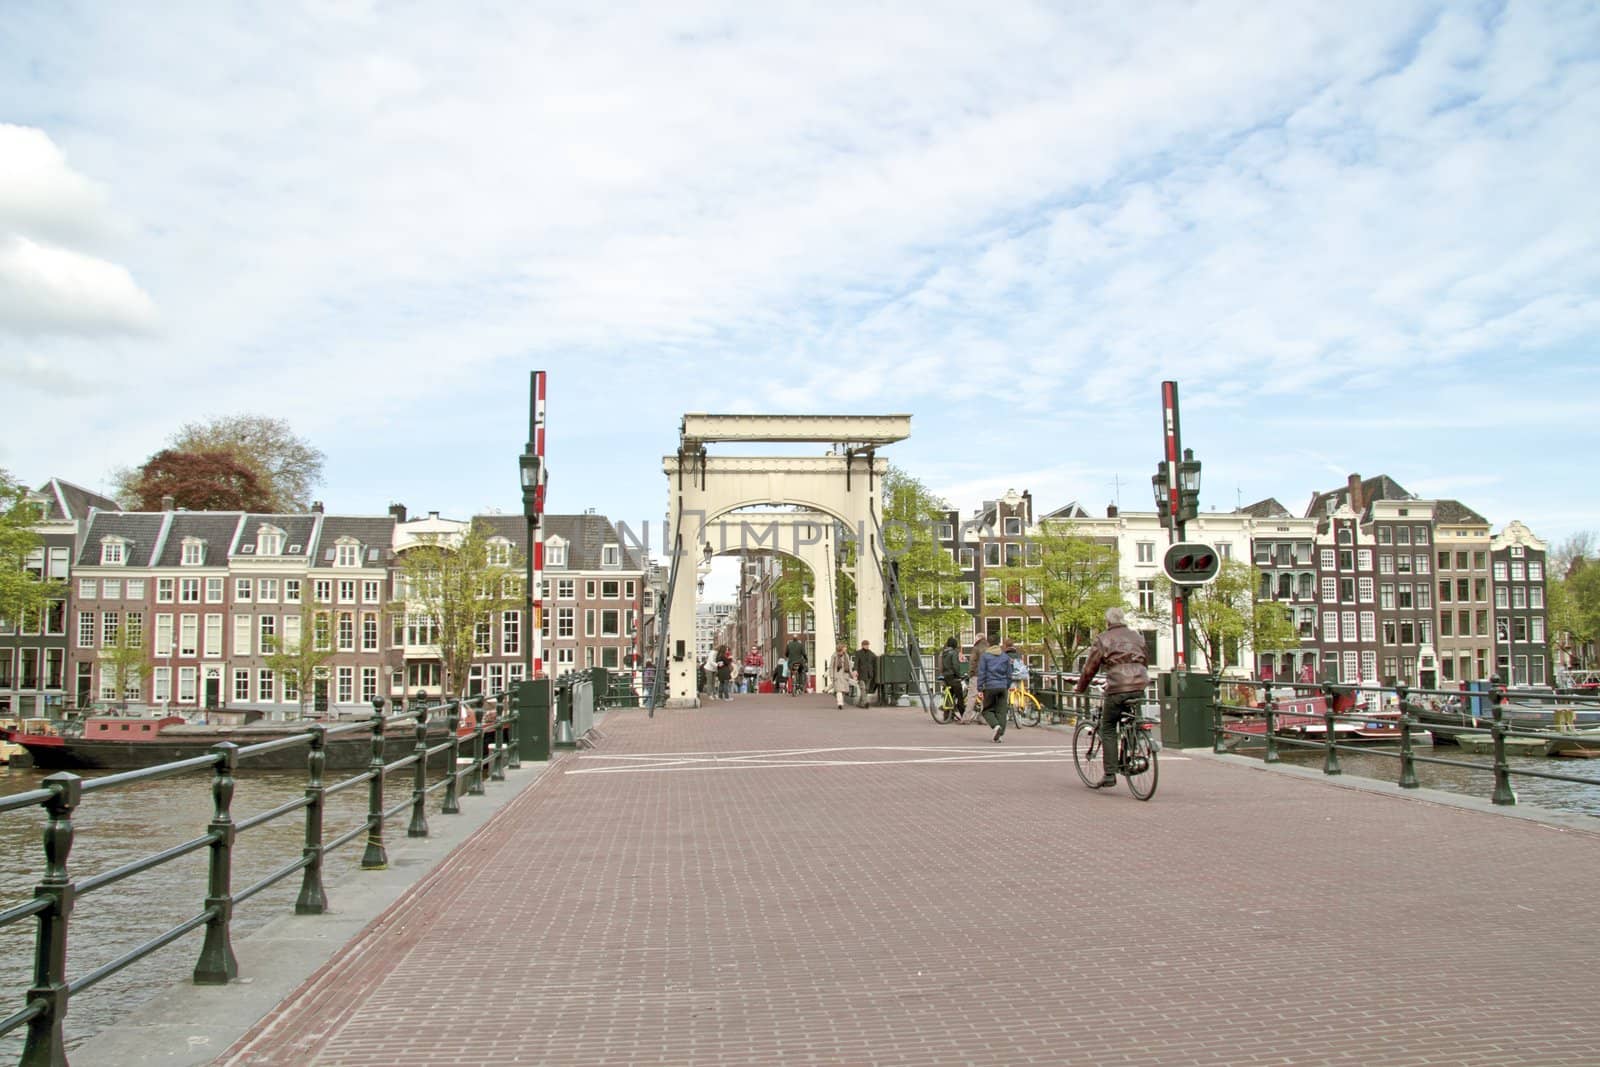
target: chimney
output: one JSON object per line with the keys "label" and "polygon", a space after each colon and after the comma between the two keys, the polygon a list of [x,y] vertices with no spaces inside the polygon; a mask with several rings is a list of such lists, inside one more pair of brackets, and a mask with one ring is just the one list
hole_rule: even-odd
{"label": "chimney", "polygon": [[174,496],[170,494],[162,495],[161,502],[162,510],[169,512],[175,510],[175,500]]}
{"label": "chimney", "polygon": [[1106,509],[1106,518],[1117,518],[1119,514],[1119,510],[1116,504],[1109,504]]}
{"label": "chimney", "polygon": [[1359,516],[1364,512],[1365,501],[1363,500],[1362,483],[1359,474],[1352,473],[1348,477],[1348,491],[1350,508]]}
{"label": "chimney", "polygon": [[311,508],[312,513],[320,514],[324,512],[324,505],[322,501],[312,501]]}
{"label": "chimney", "polygon": [[402,523],[407,522],[407,510],[404,504],[400,503],[393,503],[388,507],[388,512],[397,522]]}

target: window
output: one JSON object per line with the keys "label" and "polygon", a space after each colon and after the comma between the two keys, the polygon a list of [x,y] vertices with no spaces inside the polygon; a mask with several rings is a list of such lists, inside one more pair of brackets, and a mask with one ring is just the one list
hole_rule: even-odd
{"label": "window", "polygon": [[575,579],[558,579],[556,582],[556,599],[569,600],[574,599],[576,595],[575,590],[576,584]]}
{"label": "window", "polygon": [[197,667],[181,667],[179,673],[178,702],[184,704],[192,704],[196,702],[198,672]]}
{"label": "window", "polygon": [[152,700],[158,703],[165,704],[171,700],[171,680],[170,667],[155,667],[152,673]]}
{"label": "window", "polygon": [[232,700],[236,703],[244,703],[250,700],[249,670],[245,669],[234,669],[233,674],[233,691]]}
{"label": "window", "polygon": [[258,669],[257,677],[258,683],[258,701],[264,703],[272,703],[275,699],[275,674],[271,669]]}
{"label": "window", "polygon": [[1137,555],[1137,562],[1144,563],[1152,563],[1154,560],[1154,542],[1141,541],[1136,543]]}
{"label": "window", "polygon": [[378,696],[378,668],[367,666],[361,668],[361,700],[369,704]]}
{"label": "window", "polygon": [[1406,526],[1400,526],[1395,528],[1395,545],[1411,545],[1411,528]]}
{"label": "window", "polygon": [[1392,543],[1391,531],[1389,527],[1380,525],[1376,529],[1376,538],[1379,545],[1386,546]]}
{"label": "window", "polygon": [[257,555],[283,555],[285,536],[284,531],[269,526],[263,526],[258,530],[257,539]]}
{"label": "window", "polygon": [[1373,554],[1371,549],[1360,549],[1357,553],[1357,569],[1371,571],[1373,566]]}
{"label": "window", "polygon": [[1338,569],[1341,571],[1349,571],[1354,569],[1354,556],[1352,550],[1348,549],[1340,549],[1338,553]]}
{"label": "window", "polygon": [[963,570],[972,570],[975,566],[975,550],[970,547],[964,547],[959,550],[958,557],[958,565]]}
{"label": "window", "polygon": [[1455,564],[1455,568],[1459,570],[1467,570],[1469,566],[1468,560],[1470,555],[1464,551],[1457,551],[1454,558]]}
{"label": "window", "polygon": [[1001,563],[1001,547],[999,543],[988,543],[983,545],[983,561],[985,567],[998,567]]}
{"label": "window", "polygon": [[1355,602],[1355,583],[1354,579],[1348,578],[1342,578],[1338,580],[1339,600],[1342,603],[1351,603]]}
{"label": "window", "polygon": [[158,603],[172,603],[174,598],[174,578],[157,578],[156,599]]}
{"label": "window", "polygon": [[974,607],[975,603],[975,594],[974,583],[970,582],[965,582],[960,585],[961,592],[960,597],[960,607],[967,609]]}
{"label": "window", "polygon": [[338,651],[355,651],[355,621],[353,612],[343,611],[338,614],[337,627]]}
{"label": "window", "polygon": [[[1273,561],[1273,546],[1269,543],[1257,542],[1254,547],[1254,563],[1258,566],[1271,566]],[[1277,546],[1286,551],[1288,546]],[[1283,561],[1282,565],[1287,565],[1287,561]]]}
{"label": "window", "polygon": [[1376,653],[1371,651],[1363,651],[1361,655],[1361,664],[1362,678],[1369,681],[1376,680],[1377,676],[1376,662],[1377,658]]}
{"label": "window", "polygon": [[[1454,635],[1454,615],[1450,612],[1445,612],[1440,615],[1440,637],[1450,637]],[[1452,661],[1447,659],[1443,661],[1446,666]]]}
{"label": "window", "polygon": [[1541,609],[1545,607],[1544,598],[1544,590],[1543,586],[1533,586],[1528,589],[1529,597],[1529,608]]}
{"label": "window", "polygon": [[339,666],[336,670],[336,690],[335,699],[337,703],[345,704],[354,703],[354,668],[350,666]]}
{"label": "window", "polygon": [[602,548],[602,556],[601,563],[603,567],[615,567],[620,565],[620,548],[616,545],[604,545]]}
{"label": "window", "polygon": [[1374,582],[1372,578],[1368,577],[1363,577],[1359,579],[1359,598],[1362,603],[1371,603],[1374,598]]}
{"label": "window", "polygon": [[333,635],[332,621],[328,612],[316,612],[313,618],[313,648],[317,651],[328,651],[332,649]]}
{"label": "window", "polygon": [[1149,614],[1155,610],[1155,584],[1153,579],[1143,579],[1138,581],[1138,610],[1142,613]]}
{"label": "window", "polygon": [[361,651],[366,652],[379,652],[379,627],[378,614],[371,612],[363,613],[362,620]]}
{"label": "window", "polygon": [[94,646],[95,626],[95,613],[91,611],[79,611],[78,618],[77,648],[90,648]]}
{"label": "window", "polygon": [[224,594],[224,579],[219,576],[205,579],[205,603],[218,604],[223,602]]}
{"label": "window", "polygon": [[252,615],[235,615],[233,619],[233,634],[232,655],[237,656],[246,656],[250,654],[252,647]]}
{"label": "window", "polygon": [[1346,611],[1341,613],[1341,627],[1346,641],[1353,642],[1357,640],[1358,631],[1357,626],[1357,613],[1353,611]]}
{"label": "window", "polygon": [[584,613],[584,633],[586,637],[591,637],[595,636],[596,613],[594,609],[586,609]]}
{"label": "window", "polygon": [[1360,639],[1364,642],[1374,642],[1376,638],[1375,614],[1370,611],[1360,612]]}
{"label": "window", "polygon": [[1402,555],[1395,558],[1396,570],[1397,574],[1408,574],[1412,573],[1412,557],[1408,555]]}
{"label": "window", "polygon": [[301,579],[283,579],[283,602],[287,604],[299,604],[301,600]]}
{"label": "window", "polygon": [[1351,651],[1342,654],[1342,667],[1346,681],[1353,682],[1360,682],[1357,652]]}
{"label": "window", "polygon": [[620,599],[620,582],[616,580],[605,580],[600,583],[601,590],[600,595],[601,599]]}
{"label": "window", "polygon": [[1385,620],[1382,624],[1382,643],[1385,645],[1392,645],[1396,643],[1397,639],[1397,624],[1392,620]]}
{"label": "window", "polygon": [[[265,615],[258,618],[257,626],[259,641],[258,648],[261,655],[267,655],[277,651],[277,616]],[[290,646],[286,641],[285,646],[286,650],[293,651],[295,646]],[[298,617],[286,616],[286,622],[291,619],[298,622]]]}
{"label": "window", "polygon": [[1474,593],[1473,600],[1480,602],[1484,602],[1488,600],[1487,591],[1487,583],[1485,579],[1473,579],[1473,589]]}
{"label": "window", "polygon": [[1439,590],[1439,599],[1441,604],[1450,603],[1452,600],[1452,584],[1450,580],[1446,579],[1440,581],[1438,586]]}
{"label": "window", "polygon": [[1423,610],[1431,610],[1433,607],[1432,594],[1432,588],[1431,584],[1418,584],[1416,587],[1416,608]]}
{"label": "window", "polygon": [[377,580],[369,579],[361,581],[362,604],[376,604],[380,602],[381,583]]}
{"label": "window", "polygon": [[501,654],[509,656],[520,654],[520,611],[506,611],[502,613],[501,626]]}
{"label": "window", "polygon": [[181,566],[199,566],[204,564],[204,542],[194,538],[187,538],[182,542],[181,555]]}
{"label": "window", "polygon": [[258,600],[262,603],[276,603],[278,599],[279,580],[275,578],[261,578],[258,584]]}
{"label": "window", "polygon": [[351,568],[359,566],[360,560],[359,545],[353,541],[341,539],[334,549],[334,566],[341,568]]}
{"label": "window", "polygon": [[556,610],[556,637],[569,639],[575,637],[575,623],[576,609],[568,607],[561,607]]}
{"label": "window", "polygon": [[587,580],[585,583],[585,590],[584,597],[588,600],[593,600],[597,598],[597,583],[593,580]]}
{"label": "window", "polygon": [[101,613],[101,647],[110,648],[116,646],[120,625],[120,613],[115,611],[106,611]]}
{"label": "window", "polygon": [[1487,551],[1479,550],[1473,552],[1472,556],[1473,562],[1472,566],[1474,570],[1482,570],[1486,568],[1487,564]]}
{"label": "window", "polygon": [[1531,560],[1527,562],[1527,579],[1531,582],[1539,582],[1543,581],[1543,570],[1541,562]]}
{"label": "window", "polygon": [[1527,607],[1526,600],[1526,586],[1515,586],[1511,588],[1511,606],[1516,609],[1524,609]]}
{"label": "window", "polygon": [[1414,557],[1415,563],[1415,573],[1422,574],[1430,574],[1431,558],[1428,554],[1419,554]]}
{"label": "window", "polygon": [[1323,616],[1323,639],[1328,642],[1335,642],[1339,641],[1338,613],[1334,611],[1324,611]]}
{"label": "window", "polygon": [[283,616],[281,637],[278,641],[278,647],[289,652],[296,652],[300,649],[303,625],[303,619],[299,614]]}
{"label": "window", "polygon": [[1415,623],[1411,620],[1401,620],[1399,624],[1399,640],[1402,645],[1412,645],[1417,643],[1415,629]]}
{"label": "window", "polygon": [[1414,543],[1417,545],[1426,545],[1430,543],[1430,536],[1429,529],[1424,526],[1419,526],[1415,528],[1415,536]]}
{"label": "window", "polygon": [[411,614],[407,616],[406,637],[406,643],[414,646],[435,644],[437,638],[437,625],[432,615],[416,614]]}
{"label": "window", "polygon": [[1509,608],[1509,598],[1508,589],[1503,586],[1496,586],[1494,593],[1494,603],[1496,608],[1503,610]]}
{"label": "window", "polygon": [[342,604],[356,603],[357,582],[352,579],[342,579],[337,582],[338,596],[338,602]]}
{"label": "window", "polygon": [[1493,566],[1493,578],[1498,584],[1508,580],[1507,565],[1506,561],[1502,560],[1496,560]]}
{"label": "window", "polygon": [[1378,556],[1378,573],[1381,575],[1392,575],[1394,572],[1394,558],[1391,554],[1385,553]]}
{"label": "window", "polygon": [[565,567],[567,555],[565,543],[552,542],[545,545],[545,565],[552,567]]}
{"label": "window", "polygon": [[124,543],[121,539],[111,538],[104,538],[101,544],[101,564],[107,566],[117,566],[124,565],[125,561]]}
{"label": "window", "polygon": [[1424,618],[1417,621],[1418,642],[1422,644],[1431,644],[1433,641],[1433,624],[1431,619]]}
{"label": "window", "polygon": [[235,601],[239,603],[247,603],[253,601],[253,578],[235,578]]}
{"label": "window", "polygon": [[1023,522],[1021,517],[1011,516],[1013,517],[1006,517],[1003,521],[1003,534],[1008,536],[1021,535],[1023,531]]}
{"label": "window", "polygon": [[1412,609],[1414,605],[1413,600],[1413,587],[1408,584],[1402,584],[1398,586],[1398,594],[1397,607],[1401,609],[1408,610]]}
{"label": "window", "polygon": [[1323,548],[1320,553],[1320,569],[1327,571],[1336,569],[1336,554],[1334,549],[1330,548]]}
{"label": "window", "polygon": [[1450,553],[1447,551],[1441,551],[1437,553],[1437,566],[1440,571],[1450,568]]}
{"label": "window", "polygon": [[1333,577],[1323,577],[1321,584],[1321,599],[1325,602],[1331,603],[1336,601],[1337,597],[1337,579]]}
{"label": "window", "polygon": [[80,599],[93,599],[97,597],[98,593],[98,584],[96,579],[88,578],[81,578],[80,582],[79,595]]}
{"label": "window", "polygon": [[1524,547],[1520,545],[1513,545],[1510,549],[1510,555],[1514,558],[1522,558],[1524,555]]}
{"label": "window", "polygon": [[200,580],[196,578],[184,578],[179,581],[179,602],[184,603],[200,603]]}
{"label": "window", "polygon": [[313,602],[325,604],[332,602],[333,584],[332,579],[314,579],[313,584]]}
{"label": "window", "polygon": [[508,566],[510,561],[510,543],[502,538],[497,538],[487,542],[485,546],[485,561],[487,565],[498,567]]}

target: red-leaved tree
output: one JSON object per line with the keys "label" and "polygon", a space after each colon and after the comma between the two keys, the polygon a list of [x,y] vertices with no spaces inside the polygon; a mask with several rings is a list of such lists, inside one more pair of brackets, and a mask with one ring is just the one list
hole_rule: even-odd
{"label": "red-leaved tree", "polygon": [[175,506],[191,510],[222,511],[235,510],[260,511],[269,509],[271,499],[254,472],[226,452],[216,451],[191,452],[167,449],[154,454],[140,469],[132,488],[139,510],[160,510],[165,496],[172,496]]}

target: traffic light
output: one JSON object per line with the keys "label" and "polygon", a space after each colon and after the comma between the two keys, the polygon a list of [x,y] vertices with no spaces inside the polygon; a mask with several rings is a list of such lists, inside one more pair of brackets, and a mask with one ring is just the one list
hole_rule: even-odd
{"label": "traffic light", "polygon": [[1170,546],[1164,556],[1163,569],[1170,581],[1179,586],[1197,586],[1206,584],[1216,578],[1220,568],[1220,558],[1214,547],[1202,543],[1180,542]]}

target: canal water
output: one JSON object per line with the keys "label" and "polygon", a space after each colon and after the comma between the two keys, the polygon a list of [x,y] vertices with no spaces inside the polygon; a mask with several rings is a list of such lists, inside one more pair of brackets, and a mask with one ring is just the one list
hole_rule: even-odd
{"label": "canal water", "polygon": [[[211,773],[205,770],[177,778],[132,785],[85,797],[74,817],[75,837],[68,871],[79,880],[203,835],[212,813]],[[71,918],[67,976],[74,979],[200,913],[206,893],[208,850],[203,850],[79,898]],[[71,999],[66,1025],[70,1049],[119,1019],[137,1015],[160,989],[190,978],[202,944],[203,930],[198,930]],[[0,911],[30,899],[43,871],[42,808],[0,814]],[[304,813],[297,811],[238,835],[234,851],[233,888],[243,889],[299,856],[304,836]],[[25,989],[31,984],[36,920],[29,919],[0,931],[0,1018],[25,1006]],[[290,773],[240,773],[231,809],[236,821],[304,794],[305,775]],[[300,884],[299,871],[239,906],[232,926],[235,943],[273,918],[292,913]],[[327,798],[325,840],[365,821],[366,790],[359,785]],[[364,841],[359,837],[326,858],[324,880],[330,902],[337,903],[337,882],[357,872]],[[0,771],[0,796],[38,789],[47,771],[4,769]],[[0,1041],[0,1064],[18,1061],[25,1027]],[[391,783],[388,804],[400,799]],[[403,835],[406,815],[400,814],[398,832]]]}
{"label": "canal water", "polygon": [[[1586,778],[1587,783],[1570,783],[1512,774],[1511,782],[1518,804],[1600,817],[1600,760],[1512,756],[1507,759],[1512,771],[1527,770]],[[1416,762],[1416,774],[1421,786],[1487,800],[1493,796],[1492,757],[1467,754],[1456,745],[1420,746],[1413,749],[1416,755],[1475,764],[1473,769]],[[1398,782],[1400,770],[1397,745],[1376,745],[1338,752],[1343,775]],[[1278,747],[1283,762],[1321,770],[1325,757],[1322,748],[1301,748],[1285,744]],[[1240,749],[1238,754],[1260,758],[1265,750],[1261,748]]]}

